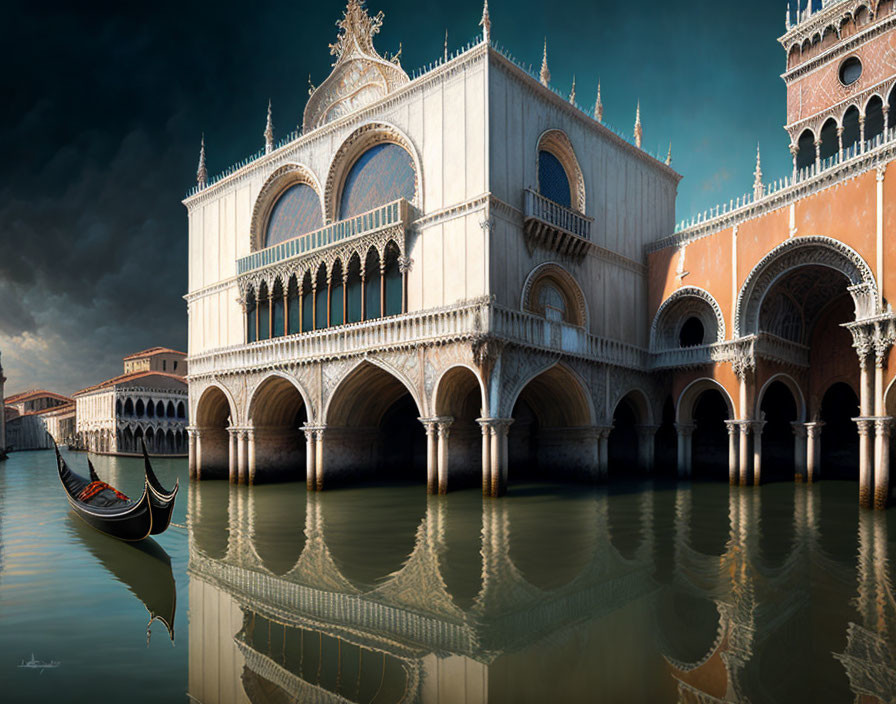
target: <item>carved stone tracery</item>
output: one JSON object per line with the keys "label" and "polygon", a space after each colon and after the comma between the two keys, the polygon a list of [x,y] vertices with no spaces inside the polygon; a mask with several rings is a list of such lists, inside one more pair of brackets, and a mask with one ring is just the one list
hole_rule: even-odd
{"label": "carved stone tracery", "polygon": [[705,328],[704,344],[723,342],[726,338],[726,325],[721,308],[713,296],[704,289],[693,286],[686,286],[676,290],[659,307],[652,323],[650,333],[650,347],[652,351],[677,347],[679,333],[684,322],[690,317],[697,317]]}

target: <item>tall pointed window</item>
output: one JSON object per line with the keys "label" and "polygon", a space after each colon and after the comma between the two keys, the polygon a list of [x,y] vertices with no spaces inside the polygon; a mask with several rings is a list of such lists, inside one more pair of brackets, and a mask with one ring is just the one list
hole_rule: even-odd
{"label": "tall pointed window", "polygon": [[540,149],[538,166],[539,188],[541,195],[567,208],[571,208],[571,193],[569,179],[561,162],[553,153]]}

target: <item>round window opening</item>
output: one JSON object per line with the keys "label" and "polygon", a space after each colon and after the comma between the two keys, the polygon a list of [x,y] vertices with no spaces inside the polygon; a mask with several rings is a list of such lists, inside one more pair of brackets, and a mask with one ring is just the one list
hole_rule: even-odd
{"label": "round window opening", "polygon": [[682,348],[697,346],[702,345],[704,341],[704,335],[705,333],[703,324],[697,317],[690,317],[684,323],[679,334],[679,343]]}
{"label": "round window opening", "polygon": [[861,61],[857,57],[853,56],[843,61],[840,67],[839,75],[841,83],[846,87],[854,83],[860,78],[863,69]]}

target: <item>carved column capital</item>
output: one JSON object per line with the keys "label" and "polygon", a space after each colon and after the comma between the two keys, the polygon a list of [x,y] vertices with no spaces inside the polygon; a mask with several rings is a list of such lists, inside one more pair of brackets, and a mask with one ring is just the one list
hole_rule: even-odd
{"label": "carved column capital", "polygon": [[399,272],[403,274],[409,272],[412,267],[413,261],[410,257],[404,256],[400,256],[398,259]]}
{"label": "carved column capital", "polygon": [[875,417],[874,425],[876,436],[890,438],[892,431],[894,418],[888,416],[884,417]]}
{"label": "carved column capital", "polygon": [[859,436],[866,437],[871,435],[874,428],[876,418],[872,417],[857,417],[852,419],[856,423]]}
{"label": "carved column capital", "polygon": [[681,437],[686,437],[691,436],[696,429],[696,423],[674,423],[678,435]]}

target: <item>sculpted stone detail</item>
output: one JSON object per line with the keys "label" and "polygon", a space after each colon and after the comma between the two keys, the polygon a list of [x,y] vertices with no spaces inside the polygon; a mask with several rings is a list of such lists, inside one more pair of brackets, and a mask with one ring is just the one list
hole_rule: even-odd
{"label": "sculpted stone detail", "polygon": [[[877,292],[877,288],[872,271],[857,252],[843,243],[828,237],[818,236],[807,236],[790,239],[773,249],[754,267],[744,284],[738,296],[734,325],[735,336],[739,337],[758,332],[760,305],[766,293],[774,282],[784,273],[803,265],[817,265],[830,267],[844,274],[853,286],[862,285],[864,290]],[[857,310],[857,317],[874,314],[871,310]]]}
{"label": "sculpted stone detail", "polygon": [[349,0],[342,19],[337,24],[339,32],[336,42],[330,45],[330,53],[336,57],[331,74],[320,86],[313,90],[305,109],[303,119],[303,129],[307,132],[352,112],[387,95],[399,87],[408,83],[410,79],[400,66],[397,55],[390,60],[384,59],[373,46],[373,38],[382,26],[383,12],[371,17],[364,8],[361,0]]}
{"label": "sculpted stone detail", "polygon": [[650,351],[678,347],[678,335],[682,324],[691,316],[700,318],[706,332],[704,343],[723,342],[727,336],[725,320],[721,308],[713,296],[704,289],[693,286],[686,286],[676,290],[661,304],[653,320],[650,331]]}

